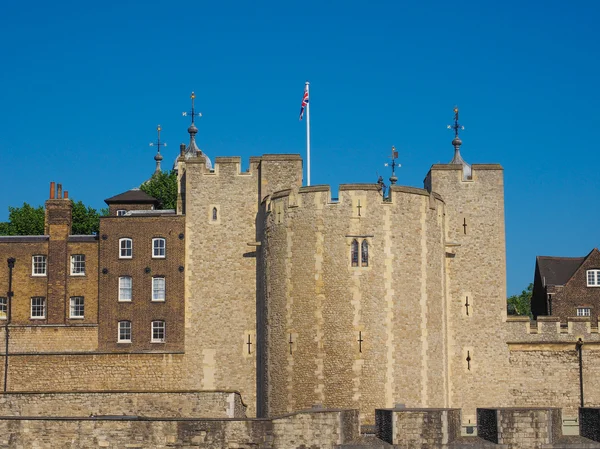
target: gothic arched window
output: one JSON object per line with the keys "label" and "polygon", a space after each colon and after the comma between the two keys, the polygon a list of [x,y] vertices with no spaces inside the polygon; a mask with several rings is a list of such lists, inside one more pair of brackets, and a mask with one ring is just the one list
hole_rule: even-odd
{"label": "gothic arched window", "polygon": [[368,256],[369,258],[368,251],[368,244],[367,240],[363,240],[361,246],[361,266],[363,267],[367,267],[368,265]]}
{"label": "gothic arched window", "polygon": [[212,219],[213,221],[217,221],[217,208],[215,207],[213,207],[212,212]]}
{"label": "gothic arched window", "polygon": [[359,265],[359,247],[358,240],[354,239],[351,244],[351,266],[354,267],[358,267]]}

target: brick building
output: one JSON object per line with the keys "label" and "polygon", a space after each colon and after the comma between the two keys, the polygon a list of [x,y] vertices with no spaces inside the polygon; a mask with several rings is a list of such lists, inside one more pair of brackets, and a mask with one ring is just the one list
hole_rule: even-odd
{"label": "brick building", "polygon": [[536,257],[536,264],[534,276],[534,282],[531,305],[534,318],[541,316],[549,316],[558,318],[564,322],[570,317],[587,317],[598,316],[600,309],[600,252],[595,248],[586,257],[560,257],[540,256]]}

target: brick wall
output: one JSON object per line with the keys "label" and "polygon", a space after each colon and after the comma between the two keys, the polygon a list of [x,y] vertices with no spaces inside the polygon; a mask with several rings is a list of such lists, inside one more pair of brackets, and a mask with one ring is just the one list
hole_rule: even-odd
{"label": "brick wall", "polygon": [[[185,217],[176,215],[165,216],[130,216],[102,218],[100,224],[99,273],[99,311],[102,318],[99,324],[99,349],[106,351],[124,352],[147,351],[182,351],[184,347],[184,323],[185,319],[184,274],[179,267],[184,267],[185,251],[184,229]],[[127,302],[119,302],[119,280],[120,276],[129,276],[132,280],[132,300]],[[165,301],[152,301],[152,284],[154,276],[164,277],[166,290]],[[151,341],[151,321],[164,321],[166,325],[166,340],[157,344]],[[117,341],[119,321],[130,321],[132,329],[131,343],[121,343]],[[152,239],[160,236],[166,240],[166,256],[162,258],[153,258]],[[119,242],[120,238],[131,238],[133,243],[131,259],[119,258]]]}

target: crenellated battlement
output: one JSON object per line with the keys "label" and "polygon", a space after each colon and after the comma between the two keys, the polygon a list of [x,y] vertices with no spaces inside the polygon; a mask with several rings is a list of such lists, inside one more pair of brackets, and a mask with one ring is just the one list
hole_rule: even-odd
{"label": "crenellated battlement", "polygon": [[566,321],[561,321],[559,318],[550,316],[546,317],[538,317],[538,321],[532,321],[528,317],[517,316],[513,317],[508,317],[505,326],[507,331],[506,336],[507,342],[511,348],[521,348],[517,345],[523,344],[538,343],[560,345],[568,343],[571,347],[580,337],[584,343],[589,343],[600,344],[600,338],[598,318],[584,317],[571,317]]}
{"label": "crenellated battlement", "polygon": [[379,184],[343,184],[339,185],[339,194],[338,198],[333,198],[331,194],[331,186],[327,185],[322,185],[304,186],[297,189],[286,189],[274,192],[273,194],[264,198],[263,202],[268,212],[271,208],[270,202],[281,200],[284,208],[291,207],[297,207],[308,204],[314,205],[316,194],[320,194],[318,200],[318,204],[324,206],[337,207],[347,205],[352,205],[355,198],[359,196],[369,200],[369,204],[379,204],[385,207],[392,207],[398,202],[398,198],[408,195],[417,195],[427,197],[432,201],[433,208],[435,208],[435,200],[444,203],[443,197],[435,192],[429,192],[424,189],[407,186],[392,186],[388,197],[383,197]]}

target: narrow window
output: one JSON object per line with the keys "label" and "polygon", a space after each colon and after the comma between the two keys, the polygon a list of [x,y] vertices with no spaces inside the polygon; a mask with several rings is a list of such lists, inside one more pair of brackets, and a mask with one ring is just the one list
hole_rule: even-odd
{"label": "narrow window", "polygon": [[120,209],[118,210],[117,211],[117,216],[124,216],[127,212],[126,210]]}
{"label": "narrow window", "polygon": [[351,266],[354,267],[358,267],[359,265],[359,249],[358,240],[354,239],[351,244]]}
{"label": "narrow window", "polygon": [[165,277],[152,277],[152,301],[165,301]]}
{"label": "narrow window", "polygon": [[166,252],[166,240],[163,238],[153,238],[152,241],[153,253],[152,257],[155,258],[165,258]]}
{"label": "narrow window", "polygon": [[32,258],[32,276],[46,276],[47,272],[47,257],[44,255],[34,255]]}
{"label": "narrow window", "polygon": [[152,321],[152,326],[151,330],[152,334],[151,341],[153,343],[161,343],[165,342],[166,332],[165,321]]}
{"label": "narrow window", "polygon": [[363,267],[367,267],[368,265],[368,256],[369,258],[368,251],[368,244],[367,240],[363,240],[361,246],[361,266]]}
{"label": "narrow window", "polygon": [[130,343],[131,341],[131,333],[132,329],[131,322],[129,321],[119,321],[118,326],[118,342],[123,343]]}
{"label": "narrow window", "polygon": [[599,287],[600,285],[600,270],[596,269],[592,270],[588,270],[587,273],[587,286],[590,287]]}
{"label": "narrow window", "polygon": [[81,276],[85,275],[85,255],[79,254],[71,256],[71,276]]}
{"label": "narrow window", "polygon": [[84,296],[75,296],[70,298],[70,318],[75,319],[80,319],[84,318]]}
{"label": "narrow window", "polygon": [[7,297],[0,297],[0,320],[7,319]]}
{"label": "narrow window", "polygon": [[132,239],[128,238],[123,238],[119,240],[120,253],[119,257],[122,258],[132,258]]}
{"label": "narrow window", "polygon": [[212,212],[212,219],[213,221],[217,221],[217,208],[215,207],[213,207]]}
{"label": "narrow window", "polygon": [[118,301],[132,301],[132,278],[128,276],[124,276],[119,278],[119,296]]}
{"label": "narrow window", "polygon": [[580,317],[587,317],[591,316],[591,308],[585,308],[581,307],[583,308],[577,308],[577,316]]}
{"label": "narrow window", "polygon": [[44,319],[46,316],[45,301],[45,297],[31,297],[31,319]]}

